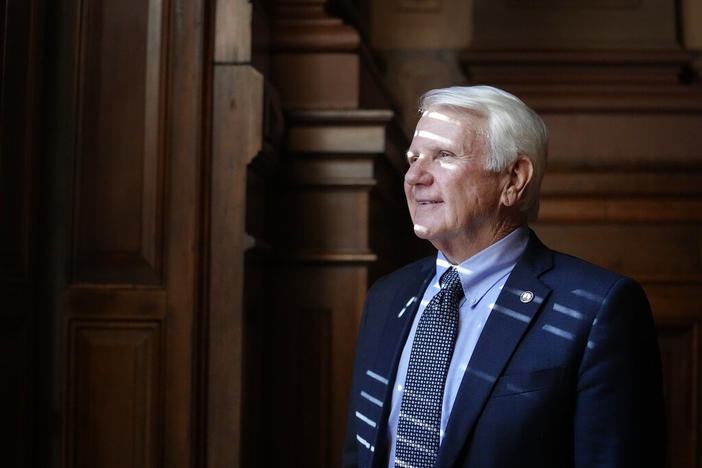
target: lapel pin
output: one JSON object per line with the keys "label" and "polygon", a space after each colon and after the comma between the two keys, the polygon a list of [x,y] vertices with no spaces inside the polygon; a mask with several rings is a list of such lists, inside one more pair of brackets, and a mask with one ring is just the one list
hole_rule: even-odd
{"label": "lapel pin", "polygon": [[531,302],[534,298],[534,293],[530,291],[523,291],[520,296],[520,301],[523,303],[527,303]]}

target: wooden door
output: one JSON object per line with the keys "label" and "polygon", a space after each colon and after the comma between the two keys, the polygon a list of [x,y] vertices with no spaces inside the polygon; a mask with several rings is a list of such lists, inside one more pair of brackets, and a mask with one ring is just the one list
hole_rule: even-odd
{"label": "wooden door", "polygon": [[199,402],[197,336],[200,305],[201,160],[202,156],[204,43],[203,0],[67,0],[47,3],[45,111],[39,235],[41,275],[36,316],[38,327],[38,411],[36,441],[37,467],[186,467],[194,465]]}

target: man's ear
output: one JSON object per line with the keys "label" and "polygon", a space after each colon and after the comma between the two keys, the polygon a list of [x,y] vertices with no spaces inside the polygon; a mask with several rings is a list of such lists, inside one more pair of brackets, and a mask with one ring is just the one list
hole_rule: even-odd
{"label": "man's ear", "polygon": [[502,192],[501,199],[502,204],[507,207],[514,207],[523,199],[526,189],[531,181],[534,173],[534,167],[533,162],[527,157],[521,154],[515,161],[506,168],[505,173],[507,180]]}

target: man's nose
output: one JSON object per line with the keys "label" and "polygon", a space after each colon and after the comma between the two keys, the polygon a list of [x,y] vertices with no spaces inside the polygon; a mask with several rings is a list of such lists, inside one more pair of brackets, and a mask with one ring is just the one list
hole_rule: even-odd
{"label": "man's nose", "polygon": [[409,185],[430,185],[433,179],[428,167],[427,166],[427,158],[423,157],[419,157],[410,165],[405,175],[405,182]]}

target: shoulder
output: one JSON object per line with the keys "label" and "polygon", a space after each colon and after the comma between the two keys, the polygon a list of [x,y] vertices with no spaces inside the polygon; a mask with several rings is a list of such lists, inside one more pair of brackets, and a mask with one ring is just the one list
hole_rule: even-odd
{"label": "shoulder", "polygon": [[526,265],[541,272],[539,276],[543,282],[553,289],[566,289],[578,291],[582,290],[596,293],[601,296],[617,284],[637,284],[634,280],[621,274],[572,255],[554,250],[544,245],[533,232],[524,256]]}
{"label": "shoulder", "polygon": [[631,279],[621,274],[577,257],[564,253],[553,251],[553,269],[549,272],[553,278],[557,278],[562,282],[566,282],[575,286],[583,284],[602,287],[606,287],[620,281]]}
{"label": "shoulder", "polygon": [[411,263],[392,272],[378,279],[372,286],[367,294],[364,307],[364,320],[370,320],[384,316],[390,310],[400,310],[410,302],[412,298],[416,299],[420,295],[435,272],[435,256],[429,256]]}
{"label": "shoulder", "polygon": [[623,320],[627,314],[626,311],[631,311],[637,315],[643,311],[646,315],[650,314],[648,301],[642,287],[634,279],[577,257],[550,249],[541,244],[539,255],[548,256],[550,266],[543,271],[538,279],[552,291],[550,299],[561,308],[564,306],[571,310],[577,310],[592,318],[609,310],[616,310],[616,317]]}
{"label": "shoulder", "polygon": [[408,285],[421,284],[429,275],[434,273],[435,269],[436,256],[432,255],[420,259],[402,267],[378,279],[371,287],[368,294],[369,296],[374,295],[393,292],[406,289]]}

